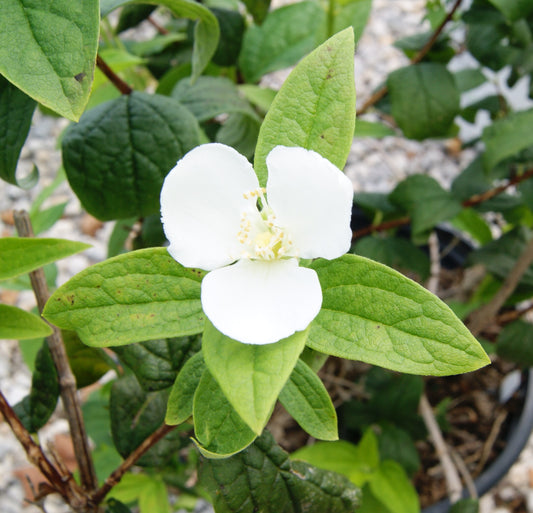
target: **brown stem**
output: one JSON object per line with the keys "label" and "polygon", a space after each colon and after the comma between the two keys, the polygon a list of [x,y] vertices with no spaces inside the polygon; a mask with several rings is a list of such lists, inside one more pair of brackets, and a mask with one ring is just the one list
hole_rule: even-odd
{"label": "brown stem", "polygon": [[[477,194],[462,202],[462,206],[466,208],[478,205],[502,193],[510,187],[522,182],[533,177],[533,167],[523,173],[512,178],[505,184],[489,190],[481,194]],[[352,240],[365,236],[371,233],[385,231],[394,228],[407,225],[411,222],[411,218],[407,216],[400,218],[367,227],[353,231]]]}
{"label": "brown stem", "polygon": [[[80,472],[81,482],[85,490],[90,492],[96,489],[98,485],[93,461],[90,453],[88,439],[77,394],[76,382],[70,366],[60,330],[52,325],[53,333],[46,339],[58,373],[61,397],[68,420],[76,458]],[[43,269],[40,268],[30,273],[30,279],[37,302],[39,312],[41,313],[49,297],[49,293]],[[20,237],[33,237],[33,230],[29,216],[26,211],[14,211],[15,226]]]}
{"label": "brown stem", "polygon": [[474,336],[478,335],[489,325],[494,321],[497,313],[516,288],[525,273],[533,262],[533,235],[513,268],[498,291],[488,304],[484,305],[472,313],[469,318],[467,325]]}
{"label": "brown stem", "polygon": [[462,490],[462,486],[457,469],[453,463],[449,449],[442,436],[442,434],[434,415],[430,404],[425,394],[420,398],[419,410],[436,450],[437,455],[442,465],[449,497],[452,504],[456,502],[461,498]]}
{"label": "brown stem", "polygon": [[96,504],[100,503],[114,486],[119,483],[124,474],[137,462],[140,457],[144,454],[154,445],[176,427],[164,424],[163,424],[140,444],[122,463],[116,470],[112,472],[101,487],[92,495],[92,499]]}
{"label": "brown stem", "polygon": [[166,35],[170,33],[169,32],[166,28],[162,26],[151,16],[150,15],[147,19],[150,24],[162,35]]}
{"label": "brown stem", "polygon": [[36,444],[30,434],[23,425],[7,401],[4,395],[0,391],[0,411],[13,432],[25,451],[29,461],[38,468],[49,482],[53,489],[63,497],[73,508],[82,511],[87,502],[83,491],[78,486],[70,473],[61,472],[52,464],[43,451],[40,445]]}
{"label": "brown stem", "polygon": [[527,313],[533,310],[533,303],[527,307],[521,309],[509,311],[503,313],[497,316],[496,321],[498,325],[505,325],[510,323],[522,317]]}
{"label": "brown stem", "polygon": [[[430,38],[422,48],[410,61],[411,64],[417,64],[424,58],[431,49],[444,28],[451,19],[461,4],[462,0],[456,0],[455,4],[440,25],[435,30]],[[356,115],[358,116],[365,113],[370,107],[374,105],[388,93],[388,87],[385,85],[372,94],[357,111]]]}
{"label": "brown stem", "polygon": [[115,73],[99,55],[97,55],[96,62],[97,67],[103,72],[106,76],[120,92],[122,94],[128,95],[132,93],[133,89]]}

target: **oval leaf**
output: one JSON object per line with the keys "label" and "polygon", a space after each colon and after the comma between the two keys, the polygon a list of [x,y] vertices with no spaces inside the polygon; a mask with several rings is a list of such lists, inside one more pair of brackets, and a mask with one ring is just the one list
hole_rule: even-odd
{"label": "oval leaf", "polygon": [[355,122],[354,45],[353,30],[349,27],[328,40],[301,61],[291,73],[274,99],[260,130],[255,157],[255,169],[261,185],[265,186],[267,177],[266,156],[276,145],[297,146],[316,151],[341,169],[344,167],[352,142]]}
{"label": "oval leaf", "polygon": [[74,4],[69,0],[60,0],[52,2],[36,2],[28,0],[4,0],[2,4],[2,16],[0,16],[0,73],[29,96],[65,117],[75,121],[79,119],[88,100],[92,83],[97,50],[99,29],[99,0],[86,0]]}
{"label": "oval leaf", "polygon": [[306,432],[317,439],[326,440],[337,440],[338,436],[336,412],[330,397],[321,380],[311,368],[301,360],[298,361],[289,379],[283,388],[279,397],[280,401],[288,412]]}
{"label": "oval leaf", "polygon": [[90,247],[88,244],[60,239],[49,239],[6,237],[0,239],[0,280],[12,278],[32,271],[44,265],[80,252]]}
{"label": "oval leaf", "polygon": [[200,283],[204,272],[185,268],[172,259],[165,248],[153,248],[126,253],[90,267],[78,274],[58,289],[51,297],[45,306],[43,317],[61,328],[75,330],[85,344],[98,347],[121,345],[154,339],[190,335],[200,332],[205,324],[200,301]]}
{"label": "oval leaf", "polygon": [[257,436],[241,418],[228,401],[220,387],[206,368],[201,378],[194,396],[193,411],[195,434],[203,446],[198,447],[204,455],[212,457],[228,457],[242,450],[252,443]]}
{"label": "oval leaf", "polygon": [[242,419],[259,435],[262,431],[271,413],[279,394],[289,377],[304,347],[307,336],[307,330],[299,332],[276,343],[263,345],[251,345],[238,342],[221,334],[211,323],[207,322],[203,337],[202,350],[207,367],[220,386],[225,396]]}
{"label": "oval leaf", "polygon": [[17,339],[17,340],[38,338],[47,336],[52,333],[52,328],[41,319],[35,315],[14,306],[0,304],[0,339]]}
{"label": "oval leaf", "polygon": [[69,183],[87,211],[101,220],[122,219],[133,216],[142,217],[159,212],[159,197],[162,184],[166,175],[179,159],[199,143],[199,127],[193,115],[176,101],[168,97],[135,92],[97,106],[87,112],[76,125],[71,125],[64,136],[62,144],[63,160]]}
{"label": "oval leaf", "polygon": [[318,260],[310,265],[317,272],[323,291],[323,304],[320,312],[312,324],[307,344],[318,351],[349,359],[358,360],[406,373],[429,375],[451,375],[475,370],[491,362],[478,342],[463,324],[442,301],[418,284],[386,266],[355,255],[346,255],[334,261]]}
{"label": "oval leaf", "polygon": [[404,133],[406,137],[419,140],[431,137],[445,136],[449,131],[455,117],[460,111],[460,95],[452,75],[443,64],[429,63],[421,63],[399,69],[389,74],[387,82],[391,98],[393,116]]}

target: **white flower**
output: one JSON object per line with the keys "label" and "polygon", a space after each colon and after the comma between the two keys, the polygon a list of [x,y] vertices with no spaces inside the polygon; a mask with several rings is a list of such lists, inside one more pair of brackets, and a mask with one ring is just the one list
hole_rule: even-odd
{"label": "white flower", "polygon": [[298,266],[298,258],[337,258],[348,251],[351,239],[350,221],[353,192],[351,182],[338,168],[317,153],[302,148],[277,146],[267,156],[268,179],[266,189],[262,189],[248,160],[231,147],[214,143],[197,147],[184,156],[166,177],[161,193],[161,216],[171,256],[185,267],[195,267],[210,271],[202,280],[201,299],[204,312],[216,328],[225,335],[241,342],[251,344],[266,344],[275,342],[307,327],[321,309],[322,293],[316,271]]}

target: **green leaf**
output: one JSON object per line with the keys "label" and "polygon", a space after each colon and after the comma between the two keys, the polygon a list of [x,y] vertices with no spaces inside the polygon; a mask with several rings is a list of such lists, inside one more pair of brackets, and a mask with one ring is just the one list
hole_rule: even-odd
{"label": "green leaf", "polygon": [[337,3],[337,9],[334,15],[332,35],[341,31],[351,26],[353,29],[355,42],[356,44],[362,35],[370,14],[372,4],[372,0],[342,0]]}
{"label": "green leaf", "polygon": [[354,137],[358,137],[361,138],[365,137],[378,138],[378,139],[389,136],[395,136],[396,134],[394,130],[383,123],[367,121],[367,120],[358,119],[355,125]]}
{"label": "green leaf", "polygon": [[474,210],[470,208],[465,208],[455,217],[450,222],[454,227],[467,233],[476,241],[482,244],[486,244],[492,240],[492,234],[490,228],[484,218]]}
{"label": "green leaf", "polygon": [[518,320],[505,326],[499,335],[496,346],[496,351],[498,355],[507,360],[515,362],[524,367],[529,367],[533,366],[533,325],[522,320]]}
{"label": "green leaf", "polygon": [[29,188],[35,185],[35,180],[26,181],[28,179],[17,180],[16,175],[16,168],[21,149],[26,139],[30,127],[33,114],[36,105],[35,101],[30,98],[7,80],[0,75],[0,178],[14,185]]}
{"label": "green leaf", "polygon": [[108,242],[108,251],[107,258],[111,258],[120,254],[126,252],[125,245],[133,229],[133,227],[137,221],[137,217],[132,217],[127,219],[117,220],[109,237]]}
{"label": "green leaf", "polygon": [[121,502],[113,498],[111,498],[106,501],[105,513],[131,513],[131,510],[125,505]]}
{"label": "green leaf", "polygon": [[458,90],[462,93],[474,89],[487,82],[487,78],[485,76],[482,72],[480,68],[466,68],[458,71],[454,73],[454,77]]}
{"label": "green leaf", "polygon": [[200,480],[213,498],[214,507],[217,513],[252,513],[257,510],[263,513],[353,513],[358,505],[359,490],[343,476],[323,470],[314,468],[303,462],[291,462],[288,458],[288,454],[276,445],[270,433],[266,432],[248,448],[236,455],[224,460],[203,459],[200,468]]}
{"label": "green leaf", "polygon": [[317,272],[323,291],[323,302],[321,311],[312,323],[307,344],[318,351],[349,359],[358,360],[407,373],[437,375],[457,374],[477,369],[490,362],[480,345],[461,322],[442,301],[418,284],[386,266],[355,255],[346,255],[333,261],[317,260],[310,265]]}
{"label": "green leaf", "polygon": [[262,24],[268,13],[271,1],[269,0],[243,0],[244,5],[245,5],[247,10],[252,16],[255,23],[259,25]]}
{"label": "green leaf", "polygon": [[233,147],[240,153],[250,159],[253,157],[261,124],[258,118],[238,113],[229,116],[216,134],[216,141]]}
{"label": "green leaf", "polygon": [[37,235],[51,228],[62,216],[66,206],[68,202],[64,202],[39,211],[30,216],[31,221],[33,228],[34,234]]}
{"label": "green leaf", "polygon": [[244,449],[254,441],[257,436],[243,420],[234,409],[215,380],[206,368],[203,374],[194,395],[193,408],[193,413],[195,434],[202,447],[198,447],[203,455],[216,458],[224,458],[232,455]]}
{"label": "green leaf", "polygon": [[278,91],[269,88],[251,84],[242,84],[238,86],[239,91],[243,94],[246,99],[260,110],[266,113],[269,109]]}
{"label": "green leaf", "polygon": [[236,64],[241,48],[243,36],[246,27],[244,18],[240,12],[233,10],[217,8],[211,8],[211,12],[216,16],[220,29],[220,39],[215,53],[213,57],[213,63],[223,67],[233,66]]}
{"label": "green leaf", "polygon": [[34,270],[44,265],[80,252],[90,247],[88,244],[60,239],[4,237],[0,239],[0,280],[9,279]]}
{"label": "green leaf", "polygon": [[[163,424],[168,393],[164,391],[147,393],[140,386],[134,376],[130,375],[116,380],[112,385],[109,406],[111,418],[111,430],[115,447],[124,458],[130,454],[150,435]],[[178,451],[182,444],[178,429],[174,430],[149,449],[135,464],[143,466],[157,466],[167,463]]]}
{"label": "green leaf", "polygon": [[478,513],[479,509],[479,501],[476,499],[462,499],[457,502],[450,507],[450,513]]}
{"label": "green leaf", "polygon": [[455,199],[451,193],[442,188],[436,180],[426,175],[416,174],[408,177],[398,184],[394,190],[389,196],[389,200],[393,203],[405,209],[410,215],[412,219],[412,227],[414,235],[419,235],[431,229],[439,223],[454,217],[461,211],[462,207],[459,201]]}
{"label": "green leaf", "polygon": [[172,338],[145,342],[114,348],[115,353],[117,353],[122,361],[134,372],[141,387],[148,392],[169,388],[174,383],[179,372],[188,359],[199,351],[201,339],[197,336]]}
{"label": "green leaf", "polygon": [[[162,479],[159,475],[150,475],[139,473],[135,474],[129,473],[122,477],[120,481],[110,492],[107,497],[112,499],[107,502],[112,500],[119,501],[123,503],[130,503],[138,501],[140,513],[170,513],[171,509],[166,487]],[[115,513],[129,513],[129,510],[125,511],[121,508]]]}
{"label": "green leaf", "polygon": [[199,127],[191,112],[176,101],[165,96],[134,92],[100,105],[85,113],[78,124],[70,126],[63,138],[62,144],[63,160],[69,183],[87,211],[101,220],[121,219],[133,216],[142,217],[159,212],[159,197],[162,184],[166,175],[179,159],[199,143]]}
{"label": "green leaf", "polygon": [[60,328],[75,330],[85,344],[98,347],[115,346],[154,339],[197,334],[203,329],[204,319],[200,301],[200,283],[204,272],[193,269],[185,269],[170,256],[165,248],[153,248],[123,254],[87,268],[59,288],[51,297],[45,306],[42,316]]}
{"label": "green leaf", "polygon": [[420,510],[418,496],[414,488],[403,469],[398,463],[389,460],[382,463],[377,472],[370,481],[370,489],[375,497],[388,508],[391,513],[418,513]]}
{"label": "green leaf", "polygon": [[88,347],[81,342],[75,332],[71,331],[63,331],[62,334],[68,358],[73,374],[75,375],[77,387],[82,388],[90,385],[96,382],[107,372],[111,369],[111,360],[102,349]]}
{"label": "green leaf", "polygon": [[225,77],[201,76],[192,86],[188,79],[181,80],[172,91],[172,97],[190,110],[200,122],[209,120],[221,114],[228,114],[237,112],[246,114],[257,119],[257,115],[247,101],[240,96],[237,87],[232,81]]}
{"label": "green leaf", "polygon": [[107,0],[102,0],[101,5],[101,13],[102,17],[106,16],[111,11],[123,5],[135,3],[159,5],[163,5],[172,11],[175,16],[179,18],[183,17],[196,21],[194,32],[194,41],[192,63],[192,81],[196,80],[205,68],[216,51],[220,35],[220,28],[216,17],[208,8],[192,0]]}
{"label": "green leaf", "polygon": [[524,150],[533,146],[533,132],[530,127],[533,126],[533,108],[526,111],[513,112],[506,117],[493,123],[485,128],[483,132],[482,139],[485,145],[485,152],[483,155],[483,163],[487,171],[489,171],[505,159],[512,157]]}
{"label": "green leaf", "polygon": [[256,434],[260,435],[273,409],[278,396],[294,368],[305,345],[308,331],[302,331],[275,343],[263,345],[244,344],[231,339],[218,332],[211,323],[207,322],[203,337],[202,350],[206,364],[210,372],[235,410]]}
{"label": "green leaf", "polygon": [[528,0],[489,0],[490,4],[491,3],[501,11],[509,21],[515,21],[521,18],[526,18],[533,10],[533,4]]}
{"label": "green leaf", "polygon": [[338,436],[336,412],[329,395],[322,382],[313,370],[301,360],[298,361],[289,379],[283,388],[279,397],[280,401],[288,412],[306,432],[317,439],[326,440],[337,440]]}
{"label": "green leaf", "polygon": [[382,460],[393,460],[400,464],[409,475],[413,475],[420,467],[420,458],[416,447],[412,438],[408,432],[392,424],[387,423],[381,426],[379,437],[379,451]]}
{"label": "green leaf", "polygon": [[454,119],[460,109],[460,96],[452,74],[442,64],[430,63],[421,63],[399,69],[389,74],[387,81],[391,99],[393,116],[407,138],[420,140],[432,137],[445,136],[451,128]]}
{"label": "green leaf", "polygon": [[426,253],[412,243],[411,241],[393,236],[389,237],[377,237],[373,236],[362,238],[356,241],[353,251],[356,254],[379,262],[394,268],[399,271],[405,274],[409,271],[416,273],[420,281],[424,281],[429,277],[430,267],[429,257]]}
{"label": "green leaf", "polygon": [[26,339],[31,339],[48,336],[53,332],[50,326],[37,316],[14,306],[0,304],[0,339],[15,339],[19,340]]}
{"label": "green leaf", "polygon": [[[152,12],[156,9],[156,5],[142,4],[128,4],[121,9],[116,29],[117,34],[130,28],[134,27],[149,17]],[[105,1],[101,3],[104,5]]]}
{"label": "green leaf", "polygon": [[269,152],[277,145],[298,146],[316,151],[341,169],[344,167],[352,142],[355,122],[355,89],[353,77],[354,53],[353,31],[349,28],[337,34],[320,46],[300,62],[291,73],[276,96],[266,116],[260,131],[255,156],[255,169],[261,184],[265,186],[267,177],[266,158]]}
{"label": "green leaf", "polygon": [[170,513],[172,511],[168,495],[167,488],[161,477],[153,477],[150,485],[145,488],[144,493],[139,496],[139,513]]}
{"label": "green leaf", "polygon": [[0,74],[35,100],[65,117],[75,121],[79,119],[88,100],[93,76],[98,43],[99,23],[98,0],[88,0],[73,6],[69,0],[61,0],[54,2],[34,2],[30,0],[4,0],[3,5],[3,13],[0,19]]}
{"label": "green leaf", "polygon": [[185,422],[193,413],[193,403],[194,395],[205,369],[205,364],[202,353],[198,352],[185,363],[179,373],[171,390],[167,405],[167,409],[165,419],[165,423],[171,425],[176,425]]}
{"label": "green leaf", "polygon": [[[483,264],[490,273],[503,280],[506,278],[514,267],[519,257],[525,249],[530,237],[530,232],[525,228],[516,228],[472,253],[469,258],[472,263],[478,263]],[[520,285],[533,287],[533,263],[525,272],[520,282]]]}
{"label": "green leaf", "polygon": [[270,11],[262,25],[249,27],[245,33],[239,58],[239,64],[246,82],[257,82],[264,74],[291,66],[314,48],[317,42],[317,32],[323,23],[326,15],[323,10],[318,4],[308,1],[305,1],[289,5]]}
{"label": "green leaf", "polygon": [[44,426],[54,411],[56,407],[59,395],[59,382],[56,368],[52,359],[47,343],[43,342],[42,346],[37,355],[35,361],[35,369],[32,376],[32,384],[30,392],[23,400],[14,406],[14,410],[26,429],[31,433],[35,433]]}
{"label": "green leaf", "polygon": [[319,442],[312,445],[305,446],[295,452],[291,456],[291,460],[303,460],[319,468],[339,473],[345,476],[353,483],[357,486],[363,486],[371,477],[376,471],[379,466],[379,454],[378,450],[377,439],[371,430],[367,430],[361,441],[357,446],[347,441],[341,440],[333,442]]}

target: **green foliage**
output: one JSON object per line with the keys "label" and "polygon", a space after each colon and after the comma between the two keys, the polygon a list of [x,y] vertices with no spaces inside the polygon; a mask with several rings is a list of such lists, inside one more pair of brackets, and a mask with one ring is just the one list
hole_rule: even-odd
{"label": "green foliage", "polygon": [[457,502],[450,507],[450,513],[478,513],[479,509],[479,501],[476,499],[462,499]]}
{"label": "green foliage", "polygon": [[279,399],[285,408],[304,430],[314,437],[321,440],[338,440],[337,425],[337,415],[328,393],[320,379],[310,367],[299,359],[281,393]]}
{"label": "green foliage", "polygon": [[247,449],[232,457],[224,460],[203,459],[200,468],[200,480],[212,496],[216,513],[252,513],[257,510],[266,513],[321,513],[325,512],[352,513],[358,504],[358,489],[344,477],[334,473],[314,468],[303,462],[291,462],[288,458],[288,454],[276,445],[271,435],[267,431]]}
{"label": "green foliage", "polygon": [[35,361],[34,371],[32,377],[32,384],[30,392],[23,400],[14,406],[14,412],[19,418],[26,429],[31,433],[35,433],[44,426],[54,411],[56,407],[59,396],[59,386],[58,375],[50,351],[46,342],[43,342],[41,348],[37,354]]}
{"label": "green foliage", "polygon": [[367,137],[376,138],[381,138],[396,135],[394,130],[387,126],[381,123],[376,122],[372,122],[360,119],[357,119],[355,126],[354,137],[359,138]]}
{"label": "green foliage", "polygon": [[304,1],[282,7],[269,12],[262,25],[249,28],[245,33],[239,60],[240,67],[247,82],[257,82],[264,74],[293,65],[306,54],[315,48],[317,42],[317,30],[325,20],[325,12],[316,2]]}
{"label": "green foliage", "polygon": [[115,347],[114,352],[118,354],[120,358],[134,373],[141,387],[148,392],[169,388],[175,381],[178,374],[187,361],[200,350],[201,337],[195,336],[157,340],[123,346]]}
{"label": "green foliage", "polygon": [[61,328],[75,330],[85,344],[97,347],[116,346],[153,339],[196,334],[203,329],[204,318],[200,302],[200,283],[204,272],[184,268],[171,258],[165,248],[141,250],[118,256],[84,270],[59,288],[48,301],[43,312],[45,318]]}
{"label": "green foliage", "polygon": [[228,400],[224,392],[206,368],[200,380],[194,395],[193,406],[194,428],[197,439],[202,445],[198,447],[203,455],[210,458],[224,458],[232,455],[240,451],[252,443],[257,436],[238,414]]}
{"label": "green foliage", "polygon": [[60,239],[40,239],[9,237],[4,237],[0,239],[0,280],[3,280],[16,277],[34,270],[44,265],[80,252],[90,247],[88,244]]}
{"label": "green foliage", "polygon": [[406,137],[419,140],[431,137],[438,137],[448,135],[454,119],[459,112],[459,93],[452,74],[442,64],[430,63],[422,63],[401,68],[389,74],[387,82],[390,92],[393,116]]}
{"label": "green foliage", "polygon": [[202,353],[198,352],[188,360],[187,360],[178,374],[171,390],[167,405],[167,409],[165,419],[165,423],[171,425],[176,425],[185,422],[193,413],[193,399],[201,378],[206,368]]}
{"label": "green foliage", "polygon": [[323,292],[323,303],[321,311],[312,323],[307,344],[315,350],[354,360],[360,360],[394,370],[417,374],[444,375],[465,372],[487,365],[489,360],[479,344],[462,323],[444,303],[421,286],[386,266],[354,255],[346,255],[334,261],[317,260],[310,265],[318,274]]}
{"label": "green foliage", "polygon": [[53,4],[43,3],[36,5],[28,0],[6,0],[0,22],[0,73],[30,97],[69,119],[77,121],[82,114],[89,97],[98,43],[99,21],[97,0],[88,0],[72,8],[70,0],[62,0]]}
{"label": "green foliage", "polygon": [[11,84],[10,82],[0,75],[0,178],[8,182],[28,189],[34,185],[38,176],[35,172],[30,176],[17,180],[16,175],[16,168],[21,149],[26,139],[31,123],[32,116],[35,109],[36,103],[19,89]]}
{"label": "green foliage", "polygon": [[171,513],[170,503],[166,486],[160,476],[143,474],[127,474],[121,480],[120,485],[114,487],[108,496],[109,497],[108,504],[112,505],[114,509],[109,513],[129,513],[129,509],[123,503],[129,504],[138,501],[139,513],[149,513],[153,512],[164,513]]}
{"label": "green foliage", "polygon": [[47,336],[51,334],[52,330],[48,324],[34,314],[25,311],[13,306],[0,304],[0,339],[30,339]]}
{"label": "green foliage", "polygon": [[351,144],[355,120],[355,91],[353,77],[353,29],[346,29],[324,43],[302,60],[287,79],[273,101],[260,130],[255,157],[255,169],[261,184],[265,185],[267,176],[266,157],[276,145],[299,146],[316,151],[340,168],[343,169]]}
{"label": "green foliage", "polygon": [[308,334],[307,330],[295,334],[274,344],[258,345],[243,344],[226,337],[213,327],[211,323],[207,322],[202,341],[202,351],[207,367],[231,405],[256,434],[260,435],[273,409],[278,396],[293,370],[304,347]]}
{"label": "green foliage", "polygon": [[533,366],[533,324],[519,320],[511,323],[504,327],[497,340],[496,349],[497,354],[509,361],[515,362],[524,367],[529,367]]}
{"label": "green foliage", "polygon": [[439,223],[454,217],[461,211],[461,204],[447,191],[440,186],[437,181],[430,177],[425,175],[412,175],[398,184],[394,190],[389,196],[389,201],[406,210],[412,220],[412,228],[414,236],[419,235],[433,228]]}
{"label": "green foliage", "polygon": [[[111,423],[111,428],[114,444],[121,456],[125,458],[134,450],[150,435],[163,424],[168,396],[168,391],[146,392],[142,389],[134,376],[130,375],[116,380],[112,386],[109,404]],[[137,463],[138,465],[157,466],[165,464],[176,455],[183,442],[177,429],[168,434],[140,458]]]}
{"label": "green foliage", "polygon": [[64,165],[70,185],[88,212],[101,220],[122,219],[132,216],[142,217],[159,212],[159,194],[165,176],[179,158],[199,143],[199,129],[192,114],[177,102],[167,97],[134,92],[98,106],[84,114],[79,123],[70,127],[63,137],[62,148]]}

